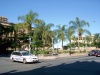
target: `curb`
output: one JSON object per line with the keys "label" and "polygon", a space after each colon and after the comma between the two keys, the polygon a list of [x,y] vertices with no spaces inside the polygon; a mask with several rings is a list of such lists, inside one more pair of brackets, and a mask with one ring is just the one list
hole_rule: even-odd
{"label": "curb", "polygon": [[40,56],[38,56],[40,60],[43,59],[54,59],[65,58],[77,56],[83,56],[88,54],[86,53],[82,54],[71,54],[73,55],[65,54],[60,54],[57,56],[46,56],[46,57],[42,55]]}

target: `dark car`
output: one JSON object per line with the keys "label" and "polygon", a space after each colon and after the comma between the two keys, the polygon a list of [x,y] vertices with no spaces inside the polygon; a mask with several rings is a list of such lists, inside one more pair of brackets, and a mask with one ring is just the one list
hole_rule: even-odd
{"label": "dark car", "polygon": [[100,56],[100,51],[98,51],[95,56],[98,57]]}
{"label": "dark car", "polygon": [[88,54],[88,56],[96,56],[96,54],[97,54],[99,50],[91,50]]}

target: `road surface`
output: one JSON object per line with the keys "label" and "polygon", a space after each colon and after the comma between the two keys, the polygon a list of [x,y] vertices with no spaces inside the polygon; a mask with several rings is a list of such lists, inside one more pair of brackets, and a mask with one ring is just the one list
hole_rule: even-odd
{"label": "road surface", "polygon": [[0,57],[0,75],[100,75],[100,57],[90,56],[90,57],[86,55],[82,56],[79,56],[69,57],[54,59],[42,60],[41,59],[39,63],[33,63],[25,64],[17,62],[15,62],[9,61],[11,60],[7,57]]}

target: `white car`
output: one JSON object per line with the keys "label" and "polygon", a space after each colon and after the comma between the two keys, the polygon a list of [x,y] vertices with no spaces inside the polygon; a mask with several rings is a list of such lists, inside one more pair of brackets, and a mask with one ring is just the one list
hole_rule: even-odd
{"label": "white car", "polygon": [[31,54],[27,51],[13,51],[11,54],[10,59],[13,61],[17,61],[25,63],[30,62],[39,62],[39,58],[36,56]]}

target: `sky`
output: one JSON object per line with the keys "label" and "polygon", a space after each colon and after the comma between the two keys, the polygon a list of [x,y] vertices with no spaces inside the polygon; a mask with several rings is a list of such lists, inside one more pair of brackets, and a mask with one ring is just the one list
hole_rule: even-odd
{"label": "sky", "polygon": [[[17,23],[21,21],[18,21],[18,16],[22,16],[26,14],[31,10],[34,12],[36,12],[40,15],[39,16],[38,18],[45,21],[47,23],[45,24],[52,23],[55,25],[55,26],[60,24],[63,25],[69,25],[69,21],[75,21],[75,20],[77,16],[80,20],[84,20],[87,21],[90,25],[90,27],[86,27],[86,29],[88,29],[92,34],[99,33],[100,33],[99,26],[100,28],[100,0],[0,0],[0,16],[4,16],[8,18],[8,22],[10,22]],[[59,47],[61,46],[59,43]]]}

